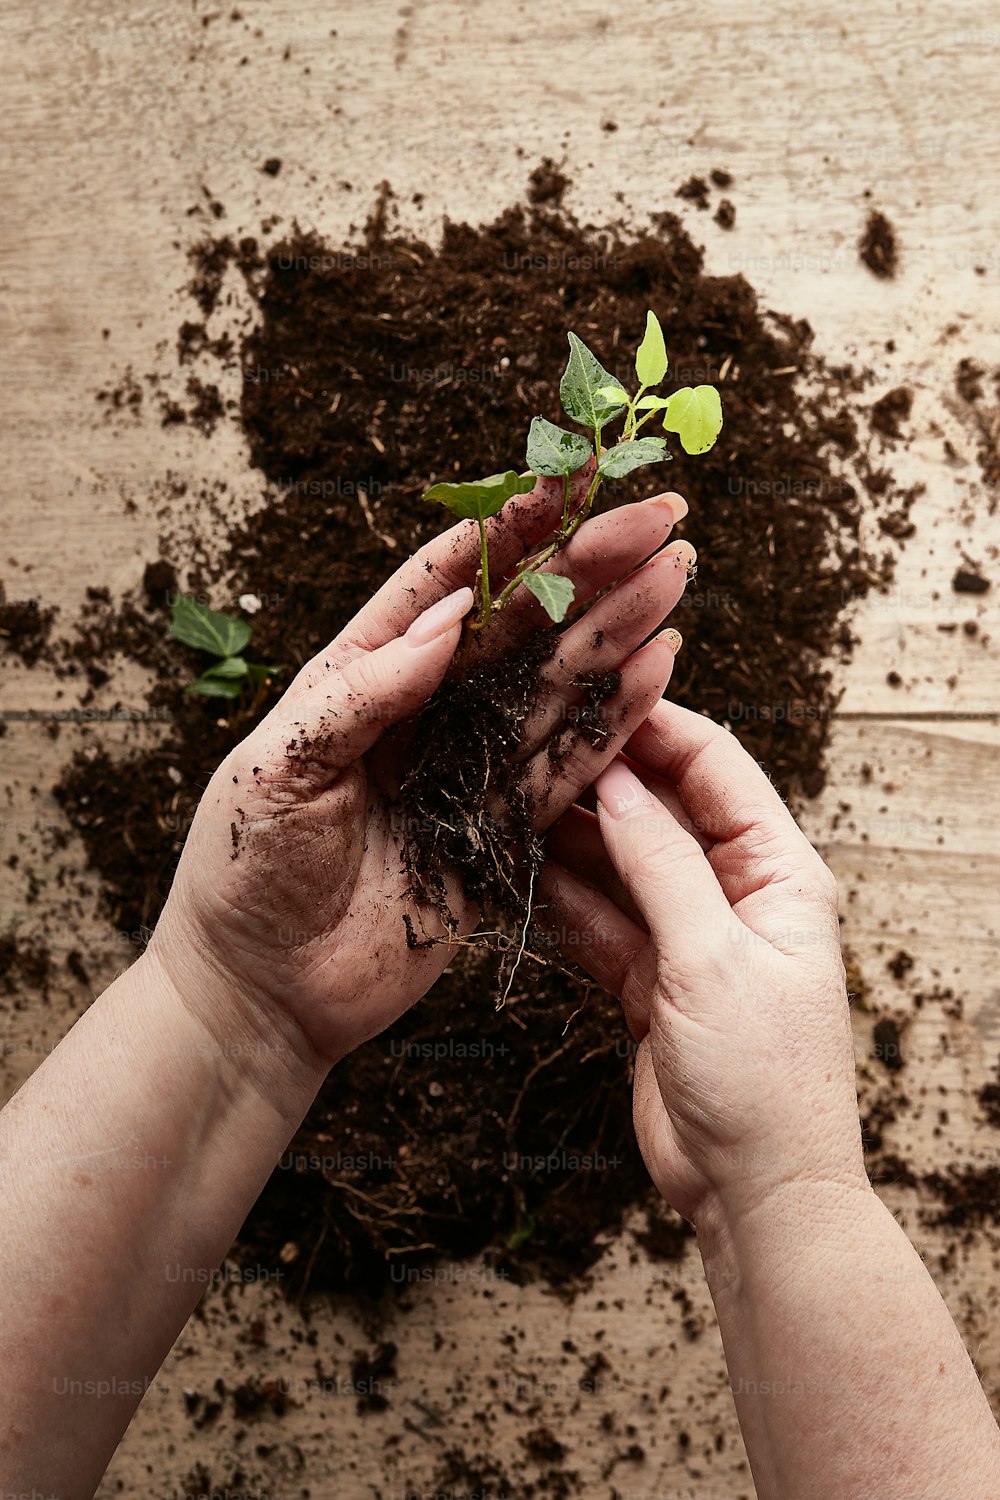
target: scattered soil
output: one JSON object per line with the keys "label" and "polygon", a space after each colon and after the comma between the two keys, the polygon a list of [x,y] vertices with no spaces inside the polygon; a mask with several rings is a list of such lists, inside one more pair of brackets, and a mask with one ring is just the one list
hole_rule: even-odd
{"label": "scattered soil", "polygon": [[957,569],[952,580],[952,588],[954,592],[964,594],[982,594],[988,591],[990,587],[990,581],[977,570],[969,567]]}
{"label": "scattered soil", "polygon": [[529,176],[528,201],[534,205],[560,205],[569,186],[569,180],[551,158],[544,158],[538,167]]}
{"label": "scattered soil", "polygon": [[887,1070],[891,1072],[899,1071],[904,1065],[901,1041],[901,1029],[898,1021],[892,1016],[883,1016],[876,1023],[873,1030],[873,1053]]}
{"label": "scattered soil", "polygon": [[914,968],[915,962],[914,957],[905,950],[900,949],[896,954],[887,964],[887,968],[897,982],[902,982],[910,971]]}
{"label": "scattered soil", "polygon": [[[0,641],[5,649],[17,655],[26,666],[33,666],[46,652],[54,620],[57,612],[55,608],[41,608],[36,600],[0,602]],[[4,598],[2,586],[0,586],[0,599]]]}
{"label": "scattered soil", "polygon": [[[217,495],[173,490],[160,551],[132,599],[91,598],[78,632],[52,649],[59,668],[88,694],[115,649],[150,669],[150,712],[167,718],[159,744],[123,753],[94,743],[68,767],[56,792],[103,880],[108,914],[118,929],[141,935],[156,920],[199,795],[214,767],[249,723],[182,694],[191,655],[163,639],[170,594],[178,582],[226,608],[247,591],[268,602],[253,618],[255,657],[296,665],[330,640],[402,559],[442,524],[419,497],[433,480],[518,464],[530,415],[557,417],[567,329],[578,331],[613,373],[625,378],[650,305],[666,327],[674,382],[720,384],[727,423],[714,450],[696,459],[679,452],[663,476],[636,475],[608,490],[606,506],[670,485],[687,495],[692,511],[681,529],[697,547],[701,572],[672,618],[685,636],[671,694],[729,726],[790,798],[821,790],[829,719],[836,700],[829,663],[854,643],[844,609],[892,574],[892,553],[866,554],[859,541],[860,490],[875,486],[859,371],[825,365],[806,321],[766,312],[742,275],[714,276],[675,214],[658,212],[648,232],[581,225],[558,204],[551,162],[532,176],[533,202],[481,227],[447,223],[439,249],[390,227],[392,195],[385,191],[358,244],[334,247],[298,228],[266,247],[256,237],[205,239],[192,249],[191,294],[203,318],[183,322],[178,358],[227,361],[235,344],[243,376],[238,417],[254,464],[268,484],[265,504],[229,533],[220,565],[205,544]],[[496,956],[471,948],[407,1017],[344,1061],[315,1106],[241,1232],[241,1252],[264,1264],[282,1261],[285,1288],[383,1285],[441,1257],[459,1257],[490,1247],[498,1277],[537,1267],[561,1283],[585,1271],[629,1208],[648,1197],[648,1179],[634,1143],[630,1102],[632,1056],[616,1002],[554,966],[523,962],[504,1008],[495,1010]],[[415,754],[411,807],[422,818],[446,769],[432,737]],[[225,330],[228,276],[242,278],[256,308],[249,327]],[[873,502],[878,514],[904,514],[912,500],[884,479]],[[648,1239],[676,1258],[684,1233],[659,1226]],[[596,712],[608,683],[581,684],[581,700]],[[433,898],[442,867],[412,867]],[[462,704],[454,697],[438,710],[457,722]],[[510,734],[524,700],[514,683]],[[473,759],[485,750],[473,741],[454,748]]]}
{"label": "scattered soil", "polygon": [[874,429],[883,436],[897,441],[902,436],[901,425],[909,419],[912,407],[913,395],[911,389],[904,387],[898,387],[891,390],[874,403],[871,412],[871,423]]}
{"label": "scattered soil", "polygon": [[882,279],[890,279],[895,276],[898,265],[898,252],[895,230],[884,214],[877,210],[871,210],[858,246],[860,258],[873,274]]}
{"label": "scattered soil", "polygon": [[709,186],[705,179],[698,176],[691,176],[677,191],[677,196],[692,203],[700,210],[706,210],[709,206]]}
{"label": "scattered soil", "polygon": [[714,218],[715,222],[719,224],[722,229],[729,230],[735,226],[736,218],[736,210],[734,204],[728,199],[722,199],[719,203]]}
{"label": "scattered soil", "polygon": [[[984,482],[993,493],[990,498],[990,515],[994,512],[997,501],[995,492],[1000,485],[1000,369],[995,369],[989,377],[984,367],[970,357],[963,357],[958,363],[955,374],[956,391],[967,409],[966,414],[977,437],[977,457]],[[992,388],[992,404],[987,395],[984,383],[989,378]]]}

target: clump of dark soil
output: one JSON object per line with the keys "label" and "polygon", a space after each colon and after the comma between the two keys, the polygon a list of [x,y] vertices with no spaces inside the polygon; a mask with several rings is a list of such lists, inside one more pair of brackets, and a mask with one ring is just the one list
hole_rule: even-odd
{"label": "clump of dark soil", "polygon": [[[523,787],[517,755],[521,741],[522,726],[537,697],[538,670],[557,644],[554,631],[540,632],[522,651],[495,661],[486,660],[446,680],[416,722],[408,748],[407,771],[400,788],[398,812],[411,891],[421,910],[431,908],[451,935],[459,932],[453,879],[458,871],[464,896],[487,915],[495,913],[513,923],[527,918],[526,889],[543,861],[542,844],[533,827],[533,807]],[[417,946],[426,940],[412,926],[407,929],[410,945]]]}
{"label": "clump of dark soil", "polygon": [[888,1071],[893,1072],[899,1071],[904,1065],[904,1061],[901,1042],[901,1029],[897,1020],[890,1016],[883,1016],[876,1023],[873,1030],[873,1053]]}
{"label": "clump of dark soil", "polygon": [[[485,474],[520,461],[530,416],[558,417],[567,328],[575,331],[624,379],[651,306],[666,328],[674,383],[718,383],[726,422],[715,449],[601,491],[605,507],[669,486],[687,495],[692,511],[682,529],[699,550],[699,574],[672,618],[685,637],[670,692],[730,727],[793,799],[822,789],[829,718],[836,701],[829,661],[853,645],[844,608],[892,572],[892,557],[861,550],[859,491],[874,473],[860,419],[846,404],[865,386],[857,371],[825,365],[807,322],[766,312],[742,275],[714,276],[675,215],[662,211],[647,232],[582,225],[558,207],[546,163],[532,208],[513,207],[484,227],[447,223],[438,248],[389,227],[391,197],[384,195],[361,243],[339,248],[297,228],[265,249],[256,238],[204,240],[192,251],[192,291],[202,322],[186,324],[181,350],[226,351],[224,280],[241,276],[256,306],[256,321],[236,338],[243,379],[239,417],[253,464],[269,484],[267,503],[229,534],[222,570],[209,568],[197,536],[166,534],[142,593],[118,606],[100,605],[64,658],[78,675],[108,659],[108,640],[156,673],[149,702],[172,717],[159,743],[124,756],[96,746],[67,769],[57,792],[104,882],[108,913],[119,929],[141,935],[156,919],[202,787],[247,724],[182,694],[188,663],[162,637],[172,582],[228,601],[249,590],[269,602],[253,618],[255,656],[296,665],[332,639],[401,559],[441,527],[440,513],[419,498],[435,478]],[[246,1223],[240,1245],[263,1264],[281,1260],[287,1288],[403,1283],[419,1264],[491,1248],[498,1277],[534,1265],[561,1281],[586,1269],[628,1209],[649,1192],[630,1121],[631,1052],[616,1002],[553,965],[520,964],[503,1009],[495,1010],[496,956],[474,948],[452,965],[422,1004],[340,1065]],[[413,817],[433,815],[431,774],[411,783]],[[893,513],[909,504],[885,479],[871,504]],[[599,705],[608,683],[581,688],[600,732]],[[683,1238],[674,1227],[650,1236],[675,1256]],[[547,953],[545,932],[528,933],[528,953]],[[455,738],[455,755],[481,756],[483,747]],[[182,502],[211,511],[211,495],[189,495]],[[445,843],[438,869],[464,852]],[[414,870],[434,897],[434,873]],[[429,774],[441,749],[427,744]]]}
{"label": "clump of dark soil", "polygon": [[528,200],[532,205],[557,205],[561,204],[570,181],[551,158],[544,158],[537,168],[529,175]]}
{"label": "clump of dark soil", "polygon": [[51,957],[44,944],[34,939],[20,938],[11,931],[0,935],[0,994],[16,994],[23,989],[33,989],[44,994],[47,990],[51,969]]}
{"label": "clump of dark soil", "polygon": [[869,215],[858,247],[861,260],[873,274],[881,279],[890,279],[895,276],[898,264],[898,251],[895,231],[891,223],[883,213],[873,209]]}
{"label": "clump of dark soil", "polygon": [[962,567],[956,570],[952,580],[952,588],[954,592],[962,594],[984,594],[989,590],[990,584],[989,580],[975,567]]}
{"label": "clump of dark soil", "polygon": [[913,398],[912,391],[906,387],[898,387],[889,391],[874,403],[871,412],[871,421],[873,428],[883,436],[897,441],[902,435],[902,426],[910,417]]}
{"label": "clump of dark soil", "polygon": [[705,179],[696,175],[688,179],[677,190],[677,196],[692,203],[699,209],[705,211],[709,206],[709,186]]}
{"label": "clump of dark soil", "polygon": [[736,208],[730,199],[720,199],[714,218],[721,228],[729,230],[735,226],[736,220]]}
{"label": "clump of dark soil", "polygon": [[56,613],[55,607],[43,608],[34,600],[6,601],[0,585],[0,639],[5,649],[17,655],[26,666],[32,666],[45,654]]}

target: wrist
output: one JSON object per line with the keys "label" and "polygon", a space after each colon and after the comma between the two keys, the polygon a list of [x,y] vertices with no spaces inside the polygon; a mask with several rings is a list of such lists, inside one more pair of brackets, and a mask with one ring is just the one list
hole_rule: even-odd
{"label": "wrist", "polygon": [[774,1181],[768,1188],[709,1193],[699,1206],[694,1225],[707,1280],[714,1299],[730,1297],[741,1298],[750,1272],[768,1264],[788,1268],[795,1255],[842,1254],[846,1241],[863,1232],[874,1216],[885,1212],[863,1168],[860,1172],[852,1169],[823,1176],[790,1176]]}
{"label": "wrist", "polygon": [[296,1128],[329,1072],[330,1060],[321,1056],[292,1015],[266,997],[238,983],[201,944],[174,927],[165,911],[147,947],[129,974],[174,1011],[181,1025],[191,1028],[191,1045],[211,1067],[221,1089],[232,1096],[251,1090],[278,1113],[293,1120]]}

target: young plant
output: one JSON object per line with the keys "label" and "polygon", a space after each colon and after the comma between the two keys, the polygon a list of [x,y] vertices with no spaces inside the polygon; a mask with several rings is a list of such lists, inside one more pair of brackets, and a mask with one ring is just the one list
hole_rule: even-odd
{"label": "young plant", "polygon": [[251,640],[252,626],[246,620],[211,609],[188,596],[177,596],[173,602],[169,636],[214,658],[211,665],[185,689],[191,695],[233,700],[243,698],[250,710],[257,706],[272,678],[285,669],[248,661],[242,653]]}
{"label": "young plant", "polygon": [[[586,435],[558,426],[539,415],[532,419],[527,439],[525,474],[510,470],[475,481],[431,485],[422,498],[444,504],[457,518],[476,520],[480,531],[480,563],[475,610],[467,622],[465,656],[475,632],[485,629],[493,615],[504,608],[518,587],[525,586],[538,600],[556,625],[564,620],[575,595],[570,579],[542,570],[590,514],[602,481],[621,478],[639,467],[669,459],[665,437],[637,436],[644,424],[658,419],[666,432],[677,434],[684,451],[695,456],[712,448],[724,422],[719,392],[711,385],[686,386],[668,395],[646,394],[664,382],[669,364],[663,334],[655,314],[648,310],[645,334],[635,354],[637,388],[631,397],[623,384],[606,370],[576,334],[569,332],[570,357],[560,382],[560,398],[567,417],[588,430]],[[512,496],[529,492],[539,476],[564,478],[565,499],[558,529],[541,549],[522,562],[514,576],[494,599],[491,590],[486,523]],[[570,514],[571,477],[591,459],[596,458],[594,473],[581,508]],[[608,430],[619,421],[623,423],[613,444],[606,445]]]}

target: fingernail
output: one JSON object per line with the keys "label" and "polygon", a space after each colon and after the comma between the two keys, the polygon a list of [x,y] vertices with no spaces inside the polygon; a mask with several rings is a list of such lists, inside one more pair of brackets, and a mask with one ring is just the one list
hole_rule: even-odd
{"label": "fingernail", "polygon": [[673,628],[666,628],[657,634],[654,638],[657,641],[662,641],[668,644],[671,648],[675,657],[683,645],[683,638],[680,632]]}
{"label": "fingernail", "polygon": [[602,807],[616,820],[626,819],[644,811],[654,803],[653,795],[622,761],[616,760],[598,777],[594,784],[595,792]]}
{"label": "fingernail", "polygon": [[647,499],[642,503],[650,505],[657,505],[670,510],[674,524],[688,515],[689,508],[685,498],[674,492],[663,492]]}
{"label": "fingernail", "polygon": [[689,541],[681,539],[669,544],[663,551],[667,554],[677,556],[689,572],[693,570],[697,562],[697,551]]}
{"label": "fingernail", "polygon": [[464,587],[440,600],[417,617],[405,632],[404,638],[411,646],[423,646],[437,639],[458,624],[472,607],[474,596],[471,588]]}

